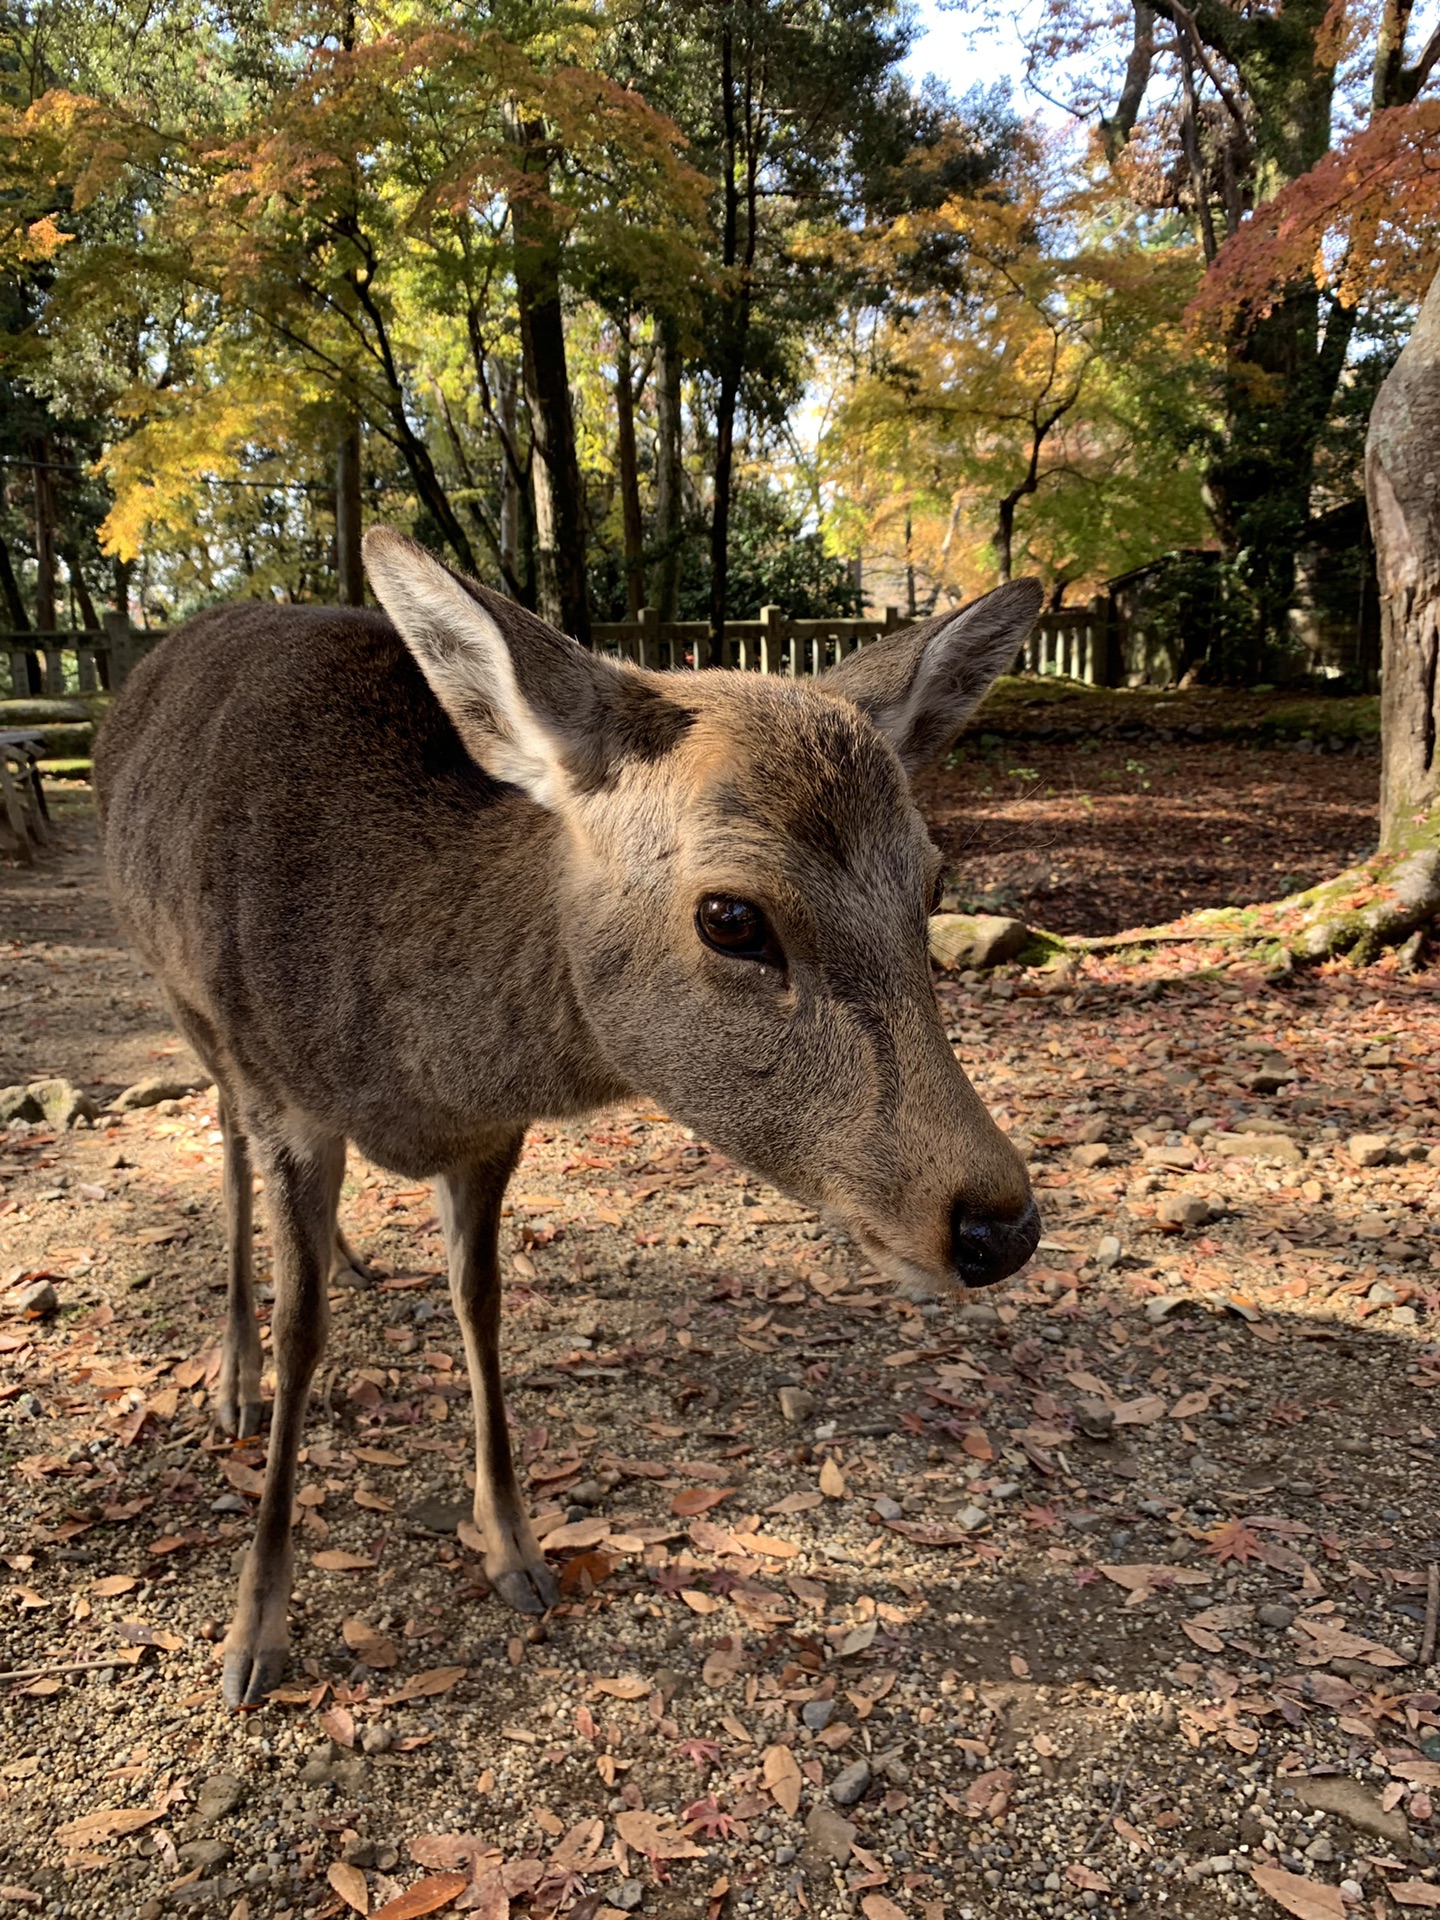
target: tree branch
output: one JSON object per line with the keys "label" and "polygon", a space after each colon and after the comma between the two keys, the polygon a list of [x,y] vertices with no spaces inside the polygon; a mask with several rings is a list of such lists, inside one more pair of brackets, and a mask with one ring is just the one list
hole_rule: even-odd
{"label": "tree branch", "polygon": [[1133,132],[1150,78],[1155,54],[1154,30],[1155,12],[1144,0],[1135,0],[1133,41],[1119,98],[1113,116],[1101,116],[1100,129],[1107,157],[1113,163]]}

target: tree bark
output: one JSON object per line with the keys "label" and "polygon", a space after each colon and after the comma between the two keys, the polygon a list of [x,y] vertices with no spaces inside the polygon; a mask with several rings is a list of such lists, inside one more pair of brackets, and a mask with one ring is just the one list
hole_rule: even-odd
{"label": "tree bark", "polygon": [[359,417],[351,413],[341,421],[336,446],[335,491],[336,564],[338,603],[347,606],[364,605],[364,577],[361,548],[362,522],[362,494],[361,435]]}
{"label": "tree bark", "polygon": [[661,620],[677,618],[682,528],[682,366],[677,327],[662,315],[657,320],[656,416],[657,426],[656,465],[655,542],[659,555],[655,573],[655,603]]}
{"label": "tree bark", "polygon": [[99,631],[101,624],[95,606],[83,576],[77,548],[72,543],[66,545],[62,551],[74,598],[79,610],[83,629],[89,631]]}
{"label": "tree bark", "polygon": [[49,445],[42,439],[35,444],[33,472],[34,517],[37,570],[35,627],[40,632],[55,632],[56,626],[55,536],[56,520],[52,474],[49,469]]}
{"label": "tree bark", "polygon": [[634,621],[645,603],[644,536],[639,487],[631,340],[628,317],[620,327],[616,367],[616,398],[618,457],[628,615]]}
{"label": "tree bark", "polygon": [[532,474],[539,610],[545,618],[587,647],[590,639],[583,504],[568,376],[560,285],[561,233],[548,197],[548,164],[540,129],[516,123],[511,131],[522,151],[522,168],[535,187],[515,194],[511,203],[515,275],[522,350],[522,368],[532,433]]}
{"label": "tree bark", "polygon": [[13,567],[8,545],[0,538],[0,594],[3,598],[12,632],[29,632],[31,624]]}
{"label": "tree bark", "polygon": [[1428,827],[1432,842],[1440,822],[1440,513],[1440,485],[1436,476],[1436,449],[1440,444],[1440,277],[1436,275],[1412,333],[1374,402],[1366,447],[1367,498],[1382,604],[1382,738],[1381,835],[1383,848],[1402,852]]}

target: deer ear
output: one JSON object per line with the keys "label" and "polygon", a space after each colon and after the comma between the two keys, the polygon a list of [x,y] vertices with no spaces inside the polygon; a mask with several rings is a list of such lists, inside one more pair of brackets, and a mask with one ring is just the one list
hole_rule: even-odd
{"label": "deer ear", "polygon": [[945,752],[996,677],[1012,665],[1040,610],[1043,589],[1037,580],[1025,579],[1002,585],[958,613],[946,615],[868,646],[827,673],[820,684],[858,705],[891,742],[908,774],[912,776]]}
{"label": "deer ear", "polygon": [[374,528],[364,536],[364,558],[371,585],[471,755],[491,777],[519,787],[540,805],[556,810],[569,792],[592,789],[623,758],[651,758],[671,746],[690,718],[644,679],[588,652],[532,614],[451,571],[410,540],[389,528]]}

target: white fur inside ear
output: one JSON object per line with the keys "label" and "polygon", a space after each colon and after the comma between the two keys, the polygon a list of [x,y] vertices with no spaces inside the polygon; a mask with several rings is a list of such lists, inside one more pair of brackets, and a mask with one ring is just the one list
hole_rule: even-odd
{"label": "white fur inside ear", "polygon": [[555,808],[563,795],[565,778],[557,744],[520,691],[507,641],[497,621],[448,573],[407,542],[370,536],[365,545],[366,568],[373,587],[472,755],[492,777],[520,788],[542,807]]}

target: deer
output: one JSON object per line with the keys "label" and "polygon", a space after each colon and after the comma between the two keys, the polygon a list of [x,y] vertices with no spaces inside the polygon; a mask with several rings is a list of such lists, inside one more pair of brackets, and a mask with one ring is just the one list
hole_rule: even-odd
{"label": "deer", "polygon": [[262,1175],[273,1263],[273,1385],[263,1489],[223,1651],[223,1700],[232,1710],[259,1706],[286,1671],[296,1473],[308,1392],[326,1340],[331,1279],[357,1262],[337,1218],[348,1145],[395,1175],[433,1181],[475,1420],[475,1516],[489,1589],[518,1613],[543,1613],[559,1596],[516,1480],[501,1384],[499,1224],[528,1125],[576,1120],[619,1102],[647,1099],[740,1165],[842,1227],[873,1266],[900,1286],[960,1292],[1006,1279],[1033,1255],[1041,1228],[1024,1161],[982,1105],[945,1035],[926,948],[942,863],[913,800],[911,780],[942,754],[1034,625],[1041,587],[1027,579],[865,646],[813,680],[732,670],[653,671],[586,650],[519,605],[452,571],[399,532],[376,526],[363,546],[378,609],[232,604],[201,613],[159,643],[123,684],[96,744],[95,781],[108,885],[125,936],[158,979],[176,1023],[215,1082],[221,1146],[227,1305],[213,1410],[222,1432],[243,1439],[262,1428],[262,1359],[252,1279],[254,1173]]}

